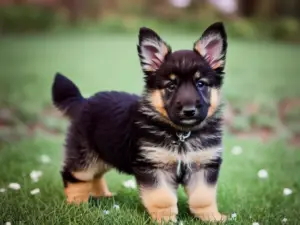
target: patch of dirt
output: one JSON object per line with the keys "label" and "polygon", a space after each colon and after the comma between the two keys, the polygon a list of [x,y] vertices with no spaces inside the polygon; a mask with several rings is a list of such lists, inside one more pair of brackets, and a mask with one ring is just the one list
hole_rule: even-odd
{"label": "patch of dirt", "polygon": [[231,126],[233,122],[235,114],[233,107],[228,103],[227,103],[224,109],[224,122],[225,126]]}
{"label": "patch of dirt", "polygon": [[[0,107],[0,127],[1,131],[0,134],[0,142],[7,142],[16,141],[21,139],[25,137],[32,136],[37,132],[42,131],[52,135],[59,135],[63,132],[58,128],[53,128],[49,127],[38,121],[33,123],[23,123],[21,119],[18,117],[18,113],[14,110],[7,107]],[[41,113],[42,117],[49,117],[62,118],[61,113],[53,107],[47,107]]]}
{"label": "patch of dirt", "polygon": [[[263,142],[267,142],[271,140],[276,138],[281,131],[285,129],[291,131],[291,129],[288,125],[288,116],[290,112],[297,112],[300,108],[300,98],[288,98],[279,102],[277,106],[277,112],[270,115],[270,112],[264,111],[258,104],[254,103],[250,103],[246,105],[242,109],[234,108],[230,103],[226,103],[226,106],[224,112],[225,126],[227,126],[230,133],[237,137],[242,139],[257,138]],[[278,115],[280,123],[274,128],[266,127],[262,125],[251,124],[250,130],[245,131],[241,130],[237,130],[233,125],[236,116],[240,116],[245,117],[254,116],[256,115],[271,116]],[[300,133],[294,133],[291,138],[286,140],[289,145],[296,147],[300,147]],[[295,121],[295,123],[299,123],[300,127],[300,111],[299,113],[299,121]]]}
{"label": "patch of dirt", "polygon": [[10,126],[14,124],[15,122],[15,117],[14,113],[11,109],[5,108],[0,108],[0,127],[6,126]]}
{"label": "patch of dirt", "polygon": [[61,112],[53,106],[47,106],[41,113],[42,115],[54,117],[58,118],[62,118],[63,116]]}
{"label": "patch of dirt", "polygon": [[[285,124],[286,116],[288,113],[289,112],[296,108],[300,107],[300,98],[288,98],[290,99],[285,99],[279,102],[278,105],[278,110],[279,118],[283,124]],[[300,112],[299,113],[300,115]]]}
{"label": "patch of dirt", "polygon": [[243,139],[256,138],[262,141],[263,142],[267,142],[275,138],[277,134],[276,135],[276,131],[273,130],[268,128],[253,128],[249,131],[239,131],[232,129],[230,129],[230,132],[238,138]]}
{"label": "patch of dirt", "polygon": [[260,108],[259,104],[254,103],[250,103],[246,105],[245,110],[246,114],[249,115],[253,115],[259,113],[260,109]]}
{"label": "patch of dirt", "polygon": [[[292,121],[288,121],[288,116],[290,112],[295,112],[300,109],[300,98],[288,98],[279,102],[277,107],[278,109],[278,113],[280,121],[283,127],[287,128],[288,130],[289,124],[290,123],[294,123],[297,125],[298,123],[300,127],[300,111],[299,114],[299,119],[295,119]],[[300,147],[300,133],[294,133],[291,138],[290,138],[287,140],[288,144],[289,144],[294,147]]]}
{"label": "patch of dirt", "polygon": [[293,137],[288,140],[288,143],[293,146],[296,147],[300,147],[300,134],[295,134]]}
{"label": "patch of dirt", "polygon": [[52,135],[58,135],[62,133],[60,130],[56,129],[51,129],[40,123],[35,123],[37,124],[28,125],[28,130],[30,134],[30,135],[34,135],[34,133],[40,130],[44,132],[48,133]]}
{"label": "patch of dirt", "polygon": [[250,103],[245,106],[244,110],[238,109],[233,107],[231,104],[227,103],[224,112],[224,118],[225,126],[227,126],[231,134],[235,135],[237,138],[246,139],[253,138],[257,138],[261,140],[262,142],[266,142],[276,137],[276,130],[266,127],[260,127],[253,125],[251,126],[250,130],[245,131],[241,130],[237,130],[233,125],[233,121],[234,121],[236,116],[240,116],[241,115],[247,117],[248,117],[255,114],[261,113],[259,104],[254,103]]}

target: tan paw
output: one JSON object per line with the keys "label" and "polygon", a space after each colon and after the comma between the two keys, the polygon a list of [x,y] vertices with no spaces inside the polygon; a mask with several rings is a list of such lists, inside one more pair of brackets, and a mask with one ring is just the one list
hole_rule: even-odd
{"label": "tan paw", "polygon": [[67,203],[72,204],[76,204],[87,203],[89,198],[89,193],[91,188],[91,184],[88,182],[81,182],[83,183],[78,183],[74,184],[69,182],[64,191],[67,199]]}
{"label": "tan paw", "polygon": [[197,218],[198,216],[202,221],[209,222],[225,222],[227,220],[227,216],[224,215],[219,213],[220,212],[215,212],[217,213],[209,213],[197,214]]}
{"label": "tan paw", "polygon": [[114,193],[107,191],[109,192],[104,192],[102,196],[100,197],[112,197],[116,195],[116,193]]}
{"label": "tan paw", "polygon": [[116,193],[113,193],[109,191],[105,192],[98,193],[100,192],[96,193],[92,193],[92,196],[97,198],[101,197],[108,198],[112,197],[116,195]]}
{"label": "tan paw", "polygon": [[87,203],[88,201],[88,196],[67,196],[67,203],[70,204],[74,204],[79,205],[83,203]]}
{"label": "tan paw", "polygon": [[150,214],[153,220],[159,224],[168,224],[170,222],[177,222],[176,215],[171,209],[160,209],[156,211],[151,213]]}

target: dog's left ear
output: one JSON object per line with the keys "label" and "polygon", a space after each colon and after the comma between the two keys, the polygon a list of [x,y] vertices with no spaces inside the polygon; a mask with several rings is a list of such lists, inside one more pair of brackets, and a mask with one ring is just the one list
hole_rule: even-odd
{"label": "dog's left ear", "polygon": [[145,27],[141,27],[139,33],[139,43],[137,47],[140,60],[142,68],[145,74],[149,75],[156,71],[161,65],[164,61],[167,55],[171,53],[171,49],[169,45],[168,45],[161,39],[157,33],[150,29]]}
{"label": "dog's left ear", "polygon": [[194,50],[204,57],[207,62],[208,62],[212,69],[217,70],[221,72],[223,71],[225,64],[226,55],[227,47],[227,37],[226,32],[224,26],[222,22],[217,22],[208,27],[204,32],[199,40],[197,40],[194,44]]}

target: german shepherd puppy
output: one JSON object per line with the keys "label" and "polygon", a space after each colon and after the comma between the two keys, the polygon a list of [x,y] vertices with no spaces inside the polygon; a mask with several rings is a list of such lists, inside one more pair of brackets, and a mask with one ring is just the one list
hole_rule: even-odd
{"label": "german shepherd puppy", "polygon": [[226,33],[222,22],[212,24],[206,29],[203,34],[194,44],[192,50],[180,50],[172,52],[171,47],[151,29],[143,27],[139,32],[139,42],[137,48],[145,80],[144,93],[140,96],[121,92],[100,92],[89,98],[84,98],[77,87],[67,78],[60,74],[56,74],[52,89],[53,104],[71,120],[66,137],[64,165],[61,172],[64,183],[66,196],[69,203],[87,202],[90,195],[107,197],[112,195],[107,186],[103,176],[110,168],[114,168],[123,173],[134,175],[137,182],[142,202],[154,221],[158,222],[169,221],[176,221],[176,216],[178,212],[176,191],[179,184],[183,185],[188,197],[189,210],[197,217],[205,221],[220,221],[226,218],[218,212],[216,197],[218,176],[222,160],[222,105],[221,90],[227,45]]}

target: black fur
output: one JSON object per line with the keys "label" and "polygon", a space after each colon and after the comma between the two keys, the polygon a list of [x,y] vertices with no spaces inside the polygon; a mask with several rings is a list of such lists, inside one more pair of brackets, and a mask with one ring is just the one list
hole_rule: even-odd
{"label": "black fur", "polygon": [[57,73],[55,77],[55,81],[52,87],[52,98],[55,105],[59,110],[64,111],[65,115],[69,117],[75,117],[78,112],[80,112],[81,104],[84,100],[77,86],[73,83],[67,78],[59,73]]}
{"label": "black fur", "polygon": [[[180,173],[176,174],[176,164],[166,165],[153,161],[146,156],[143,147],[147,143],[157,147],[173,146],[179,154],[186,154],[192,151],[206,151],[222,144],[222,127],[221,104],[210,117],[203,117],[199,123],[186,127],[174,126],[173,121],[166,121],[149,101],[149,96],[153,90],[163,90],[163,82],[170,73],[174,73],[183,81],[191,79],[196,72],[200,71],[202,75],[207,81],[208,88],[221,88],[223,76],[211,69],[203,57],[192,50],[181,50],[167,55],[161,67],[154,74],[144,73],[147,76],[145,90],[142,96],[121,92],[100,92],[89,98],[83,98],[75,84],[63,75],[57,74],[52,87],[52,96],[54,105],[60,110],[65,112],[71,123],[66,137],[65,160],[62,174],[64,179],[69,172],[80,171],[88,168],[91,163],[101,160],[121,172],[134,175],[138,183],[145,186],[154,186],[157,180],[156,169],[164,170],[174,175],[174,186],[187,183],[191,173],[203,169],[208,170],[207,177],[208,183],[213,184],[217,182],[219,168],[221,161],[207,163],[200,167],[195,164],[190,165],[182,164]],[[143,27],[140,32],[139,44],[145,35],[160,40],[159,36]],[[184,130],[186,132],[191,131],[191,134],[185,142],[180,142],[177,135]],[[141,55],[140,48],[137,49]]]}
{"label": "black fur", "polygon": [[211,163],[204,165],[202,169],[206,170],[206,179],[208,184],[212,185],[216,184],[216,183],[218,179],[220,169],[222,162],[222,158],[218,158],[212,161],[211,162]]}

